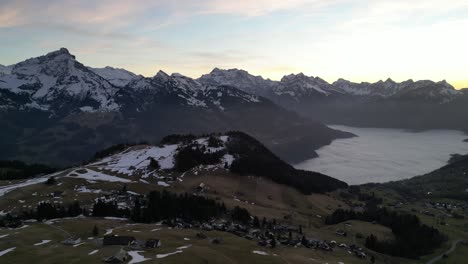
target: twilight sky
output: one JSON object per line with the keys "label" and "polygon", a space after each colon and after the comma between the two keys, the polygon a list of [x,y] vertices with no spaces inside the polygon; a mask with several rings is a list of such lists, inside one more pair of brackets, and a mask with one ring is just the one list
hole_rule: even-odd
{"label": "twilight sky", "polygon": [[7,65],[63,47],[67,48],[84,64],[95,67],[110,66],[122,68],[147,76],[153,76],[160,68],[168,73],[177,72],[193,77],[198,77],[214,68],[242,68],[254,74],[273,79],[279,79],[285,74],[303,72],[308,75],[319,76],[332,83],[339,77],[355,81],[375,81],[390,77],[396,81],[425,79],[440,80],[445,79],[458,88],[468,87],[468,1],[464,0],[235,0],[79,0],[0,0],[0,64]]}

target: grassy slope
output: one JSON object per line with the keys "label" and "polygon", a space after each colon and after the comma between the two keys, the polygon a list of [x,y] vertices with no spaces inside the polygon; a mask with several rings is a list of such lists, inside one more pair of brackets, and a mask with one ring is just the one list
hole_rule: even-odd
{"label": "grassy slope", "polygon": [[[177,192],[193,191],[202,181],[208,186],[207,196],[221,200],[230,208],[237,205],[247,208],[252,214],[260,217],[275,218],[292,225],[302,225],[305,233],[308,237],[320,239],[335,240],[339,243],[356,244],[363,247],[365,239],[356,239],[355,234],[360,233],[365,237],[372,232],[380,238],[392,238],[391,230],[382,226],[358,221],[349,221],[352,225],[346,228],[349,234],[346,238],[335,235],[336,228],[344,229],[344,225],[325,226],[322,218],[338,208],[348,208],[336,192],[329,194],[316,194],[305,196],[292,188],[277,184],[263,178],[233,175],[223,170],[207,171],[195,169],[185,174],[183,180],[168,188],[172,191]],[[302,248],[279,247],[273,250],[258,247],[254,242],[225,233],[210,232],[210,237],[218,236],[224,238],[224,244],[215,247],[206,241],[189,241],[194,247],[184,250],[183,254],[171,256],[164,259],[164,263],[201,263],[208,260],[212,263],[228,262],[233,263],[255,262],[260,263],[326,263],[366,263],[340,249],[333,252],[316,251]],[[93,257],[86,254],[98,247],[90,242],[77,248],[63,246],[58,243],[64,236],[63,232],[53,227],[42,224],[33,224],[27,228],[16,231],[1,229],[0,234],[10,233],[8,240],[0,239],[0,251],[16,245],[16,250],[2,257],[2,260],[15,260],[15,263],[22,263],[27,259],[37,259],[40,264],[42,259],[50,261],[45,263],[58,263],[65,258],[70,259],[71,263],[86,263],[97,260],[114,252],[115,248],[103,248]],[[30,206],[34,207],[39,201],[48,200],[62,202],[66,204],[74,200],[89,201],[101,195],[73,192],[74,186],[85,186],[90,189],[117,190],[123,187],[122,183],[97,182],[92,184],[82,179],[58,178],[59,185],[51,186],[38,184],[26,187],[10,192],[0,199],[1,210],[19,209]],[[103,233],[105,229],[121,226],[122,222],[89,218],[84,220],[69,220],[57,225],[71,233],[87,238],[95,223]],[[164,229],[155,236],[163,240],[163,248],[146,252],[145,257],[153,257],[157,254],[171,252],[177,247],[187,244],[182,238],[194,236],[196,230],[170,230]],[[448,226],[436,226],[453,239],[466,235],[463,226],[465,220],[447,219]],[[141,239],[154,236],[150,231],[156,227],[152,225],[139,225],[120,228],[118,234],[131,234]],[[390,257],[375,253],[378,261],[384,263],[421,263],[435,255],[444,252],[447,248],[442,248],[434,254],[417,261]],[[394,203],[403,199],[398,193],[390,189],[368,188],[384,199],[385,204]],[[156,180],[148,180],[154,184],[136,182],[128,184],[128,190],[144,194],[151,190],[159,190],[163,188],[155,184]],[[424,203],[412,202],[403,205],[400,210],[407,211],[414,209],[423,222],[430,225],[434,223],[434,219],[421,213]],[[50,199],[49,194],[56,190],[67,191],[62,199]],[[251,250],[271,251],[279,256],[263,256],[252,254]],[[42,239],[52,239],[54,243],[36,247],[30,246]],[[116,176],[126,177],[115,173],[109,173]],[[25,199],[24,203],[17,202]]]}
{"label": "grassy slope", "polygon": [[[18,247],[13,251],[1,257],[2,263],[29,263],[33,258],[36,263],[62,263],[66,259],[68,263],[99,263],[101,259],[118,251],[119,246],[101,247],[96,239],[86,240],[84,244],[77,247],[65,246],[60,243],[66,235],[62,230],[85,238],[89,237],[93,226],[97,225],[101,230],[101,236],[105,229],[113,229],[114,234],[135,236],[139,239],[158,238],[163,241],[162,248],[147,250],[141,254],[148,258],[153,258],[144,263],[322,263],[326,261],[330,263],[366,263],[342,251],[328,252],[309,250],[302,248],[288,248],[266,249],[258,247],[254,242],[240,238],[228,233],[212,231],[206,233],[210,237],[220,237],[224,242],[220,245],[212,245],[208,239],[201,240],[196,238],[196,230],[180,230],[170,229],[152,224],[129,225],[125,222],[93,218],[95,219],[73,219],[63,220],[52,225],[40,223],[32,224],[28,227],[18,230],[0,230],[0,235],[9,234],[8,239],[4,238],[0,239],[0,250],[12,247]],[[174,253],[180,246],[192,245],[189,249],[183,249],[183,253],[156,260],[156,254]],[[44,239],[53,240],[46,245],[34,246],[32,245]],[[252,250],[260,250],[271,254],[267,256],[253,254]],[[100,251],[88,257],[89,253],[96,249]],[[189,242],[183,239],[190,238]]]}
{"label": "grassy slope", "polygon": [[[419,217],[423,223],[429,226],[433,226],[438,229],[448,237],[448,241],[444,245],[444,246],[438,249],[431,255],[421,257],[420,261],[415,261],[407,260],[408,263],[424,263],[436,256],[442,254],[450,248],[452,241],[460,239],[468,239],[467,219],[457,219],[449,217],[445,217],[443,218],[447,225],[441,225],[439,220],[441,216],[446,214],[444,211],[432,208],[427,208],[424,203],[431,202],[440,202],[442,201],[450,203],[459,203],[464,201],[427,196],[426,198],[420,199],[413,199],[409,202],[406,195],[401,195],[400,192],[388,187],[393,185],[372,185],[363,187],[360,191],[371,192],[375,192],[376,196],[384,198],[383,204],[387,206],[401,202],[403,203],[400,208],[394,208],[392,209],[408,213],[414,214]],[[428,211],[435,214],[435,217],[424,214],[423,211]],[[461,213],[460,209],[457,210]]]}

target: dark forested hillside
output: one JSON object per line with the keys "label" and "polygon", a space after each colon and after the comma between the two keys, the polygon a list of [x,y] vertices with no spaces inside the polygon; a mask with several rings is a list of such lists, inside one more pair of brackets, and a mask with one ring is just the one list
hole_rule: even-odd
{"label": "dark forested hillside", "polygon": [[196,142],[197,137],[190,135],[174,135],[168,136],[163,139],[162,143],[178,143],[182,144],[175,155],[175,169],[181,172],[188,170],[199,165],[219,164],[223,155],[228,154],[233,156],[234,160],[230,166],[228,166],[230,171],[239,175],[253,175],[266,178],[278,183],[290,186],[300,191],[305,194],[326,192],[335,190],[339,188],[346,188],[347,184],[341,181],[320,173],[308,171],[298,170],[282,160],[260,142],[246,133],[236,131],[225,133],[229,138],[223,148],[218,148],[224,144],[217,139],[218,135],[213,134],[204,136],[208,138],[208,146],[220,149],[215,151],[206,151],[206,146],[200,144]]}
{"label": "dark forested hillside", "polygon": [[371,185],[376,188],[388,188],[397,191],[400,195],[409,199],[426,198],[430,193],[430,197],[437,198],[450,198],[460,200],[468,200],[468,194],[467,190],[468,182],[468,156],[464,155],[457,156],[454,156],[449,164],[441,168],[427,174],[415,177],[405,180],[374,185]]}
{"label": "dark forested hillside", "polygon": [[45,165],[39,164],[27,164],[23,162],[19,161],[4,160],[0,160],[0,180],[13,180],[30,178],[36,176],[44,174],[48,174],[56,171],[56,169]]}
{"label": "dark forested hillside", "polygon": [[227,147],[228,152],[238,157],[231,165],[230,170],[235,173],[243,175],[254,175],[268,178],[276,182],[294,187],[304,193],[309,194],[313,192],[323,192],[332,191],[338,188],[346,188],[347,184],[341,181],[320,173],[295,169],[290,165],[280,159],[254,138],[242,132],[232,132],[228,133],[230,137]]}

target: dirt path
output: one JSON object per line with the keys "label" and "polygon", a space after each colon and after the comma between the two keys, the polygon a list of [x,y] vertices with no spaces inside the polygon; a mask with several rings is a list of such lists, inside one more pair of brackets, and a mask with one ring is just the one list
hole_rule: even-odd
{"label": "dirt path", "polygon": [[453,241],[451,246],[449,250],[448,250],[442,254],[433,258],[427,262],[425,263],[428,264],[433,264],[442,259],[444,254],[447,255],[448,255],[454,251],[460,243],[464,243],[468,242],[468,241],[462,239],[458,239],[458,240]]}

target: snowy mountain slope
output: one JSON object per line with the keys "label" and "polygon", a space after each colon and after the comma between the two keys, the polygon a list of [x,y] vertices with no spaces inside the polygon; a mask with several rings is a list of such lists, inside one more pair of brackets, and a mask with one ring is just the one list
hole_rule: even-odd
{"label": "snowy mountain slope", "polygon": [[297,74],[293,74],[287,75],[283,77],[278,85],[274,87],[275,93],[279,95],[288,94],[300,100],[300,98],[318,96],[330,96],[338,92],[335,88],[324,80],[318,77],[311,77],[307,76],[302,73]]}
{"label": "snowy mountain slope", "polygon": [[[188,146],[192,148],[200,148],[204,154],[222,152],[219,161],[209,165],[208,168],[223,168],[226,164],[230,166],[234,160],[233,156],[227,153],[226,145],[230,136],[224,135],[222,136],[211,136],[217,140],[218,145],[215,147],[209,145],[209,137],[203,137],[195,138],[189,141],[179,142],[172,144],[163,144],[159,146],[143,145],[139,145],[126,148],[124,151],[116,153],[90,164],[91,166],[103,171],[110,171],[128,176],[139,175],[143,178],[152,176],[159,177],[158,172],[160,170],[168,171],[176,169],[176,157],[182,149]],[[151,160],[157,161],[159,169],[151,168]]]}
{"label": "snowy mountain slope", "polygon": [[311,77],[307,76],[302,73],[286,75],[279,81],[266,80],[259,76],[254,76],[245,71],[236,69],[222,70],[215,68],[213,71],[200,77],[198,80],[203,83],[221,85],[230,85],[247,92],[267,97],[275,102],[283,100],[290,100],[291,98],[298,103],[302,100],[308,101],[312,98],[320,98],[324,96],[329,97],[329,99],[352,97],[383,98],[399,97],[417,90],[421,98],[440,98],[440,102],[446,102],[461,94],[455,89],[445,81],[435,82],[424,80],[415,82],[411,80],[399,83],[389,79],[385,81],[379,81],[375,83],[354,83],[343,79],[339,79],[331,84],[318,77]]}
{"label": "snowy mountain slope", "polygon": [[[465,117],[468,113],[466,105],[468,101],[468,93],[456,89],[445,81],[436,82],[428,80],[415,81],[409,80],[399,83],[389,79],[372,83],[354,83],[343,79],[339,79],[331,84],[318,77],[310,77],[303,74],[292,74],[284,76],[280,81],[271,81],[265,86],[262,77],[250,75],[246,72],[234,69],[228,70],[215,69],[210,74],[204,75],[198,79],[200,82],[232,85],[240,89],[256,94],[260,94],[286,109],[292,110],[302,115],[322,122],[355,126],[406,128],[413,129],[456,129],[468,131],[468,127],[465,123]],[[251,80],[260,80],[255,83]]]}
{"label": "snowy mountain slope", "polygon": [[91,71],[80,63],[76,61],[74,56],[69,53],[67,49],[63,48],[61,49],[36,58],[32,58],[16,64],[12,66],[11,74],[0,77],[0,92],[8,92],[19,95],[28,96],[29,106],[41,109],[49,109],[55,113],[71,107],[87,107],[87,109],[106,111],[114,111],[118,109],[118,105],[114,101],[112,97],[115,93],[118,90],[106,80]]}
{"label": "snowy mountain slope", "polygon": [[[264,97],[246,92],[229,85],[208,84],[179,74],[170,75],[160,71],[153,77],[136,76],[124,70],[110,68],[92,69],[80,63],[64,48],[42,56],[24,61],[13,65],[11,73],[0,76],[0,125],[4,128],[0,133],[0,158],[10,159],[14,157],[28,161],[62,165],[68,165],[83,161],[96,151],[107,146],[124,142],[156,142],[169,133],[204,133],[235,130],[248,132],[263,142],[282,158],[288,161],[297,161],[316,156],[315,150],[337,138],[353,136],[351,134],[333,130],[320,123],[311,121],[278,106]],[[297,145],[304,148],[297,151]]]}
{"label": "snowy mountain slope", "polygon": [[440,102],[446,102],[462,94],[445,81],[437,82],[426,80],[417,81],[409,80],[399,83],[392,81],[394,80],[388,79],[385,81],[381,81],[374,83],[354,83],[341,79],[331,84],[338,89],[351,95],[360,96],[368,96],[384,98],[392,98],[402,97],[409,94],[419,95],[421,99],[427,99],[431,98],[436,99],[440,99]]}
{"label": "snowy mountain slope", "polygon": [[10,74],[11,72],[12,67],[10,66],[5,66],[0,64],[0,76]]}
{"label": "snowy mountain slope", "polygon": [[[254,176],[261,177],[283,185],[292,187],[305,194],[325,192],[347,187],[347,184],[323,174],[314,172],[297,170],[277,157],[257,140],[241,132],[228,132],[224,134],[212,134],[200,136],[188,135],[170,135],[164,138],[159,145],[123,145],[108,151],[104,150],[106,154],[89,163],[84,164],[51,174],[20,182],[0,186],[0,197],[6,195],[12,191],[36,184],[45,182],[52,176],[56,182],[62,182],[70,179],[74,180],[72,186],[74,192],[100,194],[101,190],[94,187],[95,183],[100,189],[108,183],[142,183],[146,185],[158,185],[164,187],[173,187],[179,182],[183,182],[186,174],[196,175],[201,172],[206,173],[213,172],[226,174],[231,177]],[[78,178],[82,181],[74,181]]]}
{"label": "snowy mountain slope", "polygon": [[198,80],[202,83],[213,85],[223,85],[232,86],[244,91],[250,93],[263,96],[267,96],[271,91],[272,87],[277,83],[268,79],[264,79],[260,76],[254,76],[243,70],[234,69],[222,70],[218,68],[214,68],[209,74],[202,75]]}
{"label": "snowy mountain slope", "polygon": [[111,66],[107,66],[103,68],[96,68],[88,67],[90,70],[107,80],[112,84],[117,87],[123,87],[127,85],[131,81],[137,78],[142,77],[124,69],[109,67]]}
{"label": "snowy mountain slope", "polygon": [[[160,70],[153,78],[139,78],[129,82],[125,90],[119,92],[118,97],[127,100],[127,106],[129,99],[133,101],[129,104],[138,108],[138,112],[151,107],[155,107],[154,102],[165,104],[169,102],[192,107],[197,107],[205,109],[214,109],[223,111],[233,103],[239,104],[246,103],[259,103],[262,99],[256,95],[252,95],[232,87],[226,86],[221,86],[207,85],[188,77],[178,74],[169,75]],[[124,101],[121,105],[125,105]]]}

